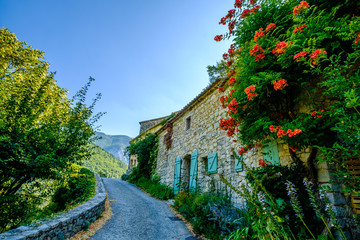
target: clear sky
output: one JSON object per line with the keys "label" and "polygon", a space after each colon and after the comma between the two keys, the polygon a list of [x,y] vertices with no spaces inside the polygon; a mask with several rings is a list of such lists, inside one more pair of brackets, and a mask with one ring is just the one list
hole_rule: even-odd
{"label": "clear sky", "polygon": [[96,79],[91,88],[89,100],[98,92],[102,94],[102,98],[96,107],[96,111],[107,112],[98,123],[102,132],[113,135],[121,134],[135,137],[139,131],[139,122],[168,115],[181,109],[206,87],[209,82],[206,67],[219,61],[230,45],[230,41],[214,42],[214,35],[226,33],[227,27],[217,23],[233,6],[235,0],[139,0],[135,1],[129,0],[0,0],[0,26],[8,28],[11,32],[15,33],[20,41],[24,41],[35,48],[45,52],[45,60],[51,64],[51,71],[56,71],[55,78],[60,86],[68,89],[70,97],[85,84],[90,76]]}

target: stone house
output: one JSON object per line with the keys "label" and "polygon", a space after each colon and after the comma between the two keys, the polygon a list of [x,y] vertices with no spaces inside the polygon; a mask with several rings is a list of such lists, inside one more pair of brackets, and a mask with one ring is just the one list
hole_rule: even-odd
{"label": "stone house", "polygon": [[[164,123],[169,116],[165,116],[167,117],[164,117],[153,119],[143,121],[139,122],[140,126],[140,128],[139,135],[134,138],[130,141],[130,144],[133,144],[140,140],[144,139],[146,135],[152,133],[156,133],[164,124]],[[127,169],[127,174],[131,173],[131,170],[136,167],[137,167],[138,163],[137,155],[131,155],[129,160],[128,171]]]}
{"label": "stone house", "polygon": [[[211,84],[174,116],[167,121],[166,125],[156,126],[147,130],[158,134],[159,140],[156,172],[161,178],[161,182],[173,188],[175,193],[179,192],[180,187],[192,189],[199,188],[204,192],[217,190],[229,192],[234,204],[240,206],[245,204],[244,200],[220,181],[221,173],[233,186],[238,187],[245,182],[245,168],[234,156],[241,146],[235,139],[228,137],[225,131],[219,129],[220,118],[227,118],[226,109],[222,108],[219,100],[223,93],[219,93],[218,87],[226,87],[226,81],[219,79]],[[263,159],[272,164],[281,165],[289,165],[292,161],[288,146],[274,141],[260,147],[255,147],[243,155],[243,160],[247,167],[259,167],[259,160]],[[332,185],[333,191],[328,193],[329,199],[343,216],[348,216],[352,214],[351,204],[349,204],[349,198],[345,198],[341,191],[341,185]],[[331,175],[329,166],[325,162],[315,166],[319,185],[330,185]],[[296,154],[301,161],[306,162],[311,154],[310,148]]]}

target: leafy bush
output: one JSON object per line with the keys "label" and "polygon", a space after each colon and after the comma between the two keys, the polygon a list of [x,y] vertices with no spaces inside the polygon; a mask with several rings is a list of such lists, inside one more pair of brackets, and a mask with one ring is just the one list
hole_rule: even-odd
{"label": "leafy bush", "polygon": [[169,187],[166,185],[162,184],[157,180],[152,179],[148,179],[143,177],[142,179],[141,177],[138,181],[134,182],[133,183],[137,186],[153,196],[154,197],[158,199],[163,200],[172,199],[174,195],[173,194],[173,189]]}
{"label": "leafy bush", "polygon": [[87,169],[79,166],[75,166],[73,172],[68,175],[67,179],[63,183],[55,192],[51,199],[51,203],[48,208],[54,212],[58,212],[63,210],[68,209],[83,202],[95,195],[96,181],[94,173]]}
{"label": "leafy bush", "polygon": [[128,180],[130,175],[128,174],[123,174],[121,177],[122,180],[127,181]]}
{"label": "leafy bush", "polygon": [[72,168],[65,172],[59,174],[60,179],[51,181],[39,180],[39,181],[24,185],[19,193],[8,197],[0,198],[0,203],[2,214],[0,216],[0,228],[1,232],[6,231],[19,226],[31,224],[39,220],[46,219],[53,216],[60,211],[67,210],[74,207],[90,198],[95,194],[96,180],[93,173],[87,169],[76,165],[72,165]]}
{"label": "leafy bush", "polygon": [[176,197],[173,205],[192,225],[195,231],[206,236],[208,239],[222,239],[236,229],[244,227],[244,222],[238,221],[243,214],[243,210],[238,209],[233,206],[232,205],[228,197],[222,195],[213,193],[206,193],[202,194],[200,193],[180,192]]}

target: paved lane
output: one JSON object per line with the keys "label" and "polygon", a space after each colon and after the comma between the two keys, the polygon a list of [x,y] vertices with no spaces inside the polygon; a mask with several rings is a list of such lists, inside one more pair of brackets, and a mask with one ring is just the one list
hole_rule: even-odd
{"label": "paved lane", "polygon": [[111,202],[111,207],[113,210],[113,217],[90,239],[95,240],[163,240],[172,239],[187,240],[196,239],[187,229],[184,223],[180,220],[175,218],[174,214],[163,201],[157,200],[149,196],[131,184],[118,179],[114,179],[104,178],[104,183],[110,199],[115,201]]}

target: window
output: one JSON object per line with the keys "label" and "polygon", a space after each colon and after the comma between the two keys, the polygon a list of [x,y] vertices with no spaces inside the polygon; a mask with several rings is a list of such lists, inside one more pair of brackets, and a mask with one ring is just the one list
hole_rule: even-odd
{"label": "window", "polygon": [[187,117],[189,118],[186,118],[186,130],[189,130],[191,126],[191,117]]}

